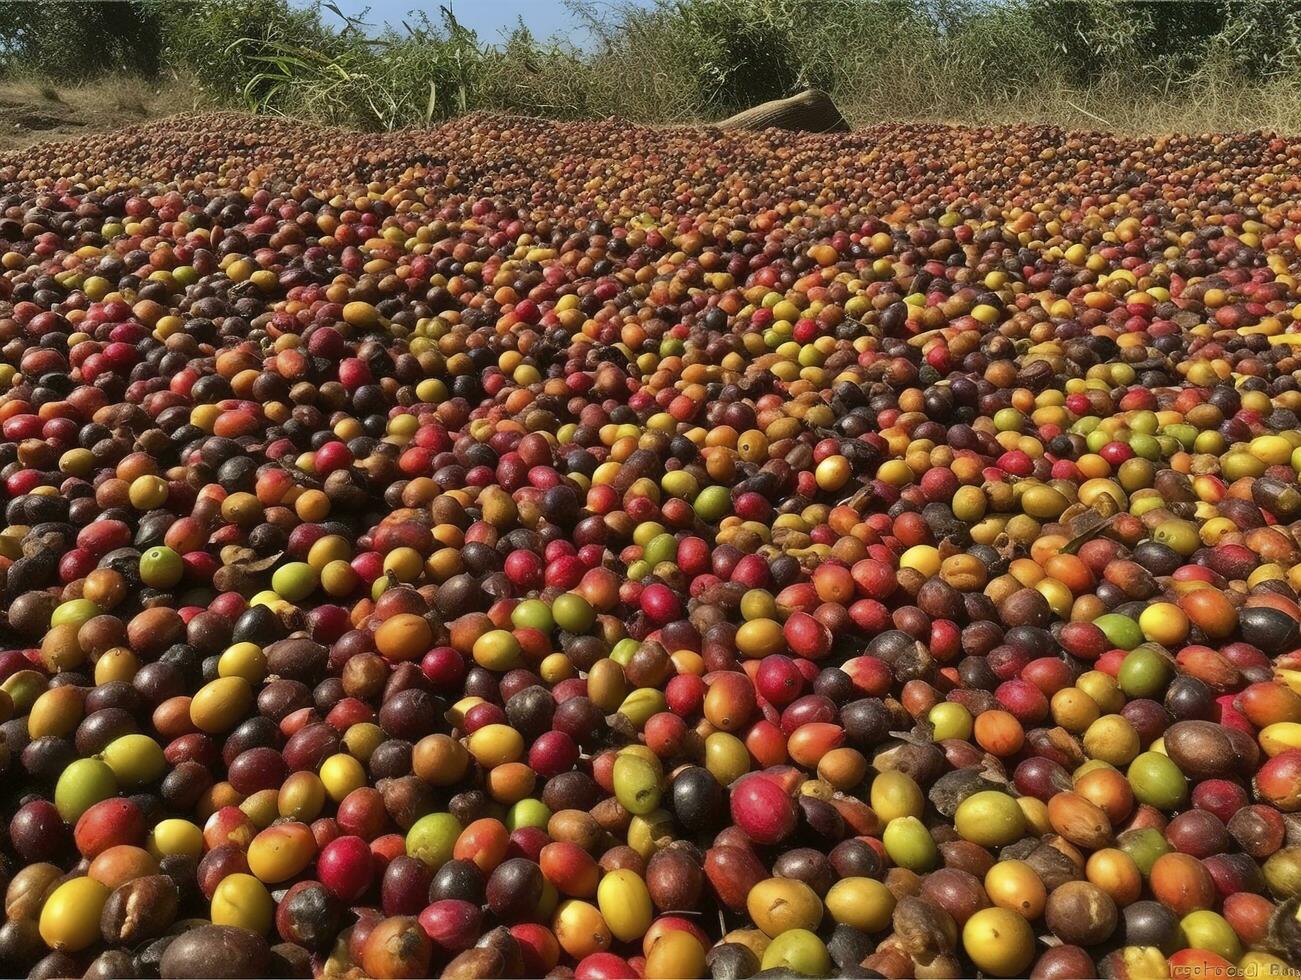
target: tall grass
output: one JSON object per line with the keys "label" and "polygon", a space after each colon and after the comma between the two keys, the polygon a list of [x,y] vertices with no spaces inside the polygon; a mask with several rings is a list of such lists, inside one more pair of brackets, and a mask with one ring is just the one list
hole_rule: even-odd
{"label": "tall grass", "polygon": [[187,76],[214,103],[375,130],[424,125],[472,110],[508,111],[566,119],[617,116],[655,124],[711,120],[810,85],[827,89],[854,124],[890,119],[949,120],[982,123],[1023,120],[1143,130],[1268,127],[1301,132],[1301,6],[1289,0],[1213,0],[1175,4],[1128,0],[657,0],[648,7],[621,0],[566,0],[586,39],[580,47],[566,39],[538,38],[522,27],[490,42],[465,29],[445,8],[382,31],[344,16],[333,4],[292,8],[286,0],[128,0],[116,3],[51,1],[8,5],[0,24],[0,73],[61,81],[92,75]]}

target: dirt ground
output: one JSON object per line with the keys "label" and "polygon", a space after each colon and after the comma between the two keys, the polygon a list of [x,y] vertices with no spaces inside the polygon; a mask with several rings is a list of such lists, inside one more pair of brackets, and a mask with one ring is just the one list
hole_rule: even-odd
{"label": "dirt ground", "polygon": [[61,87],[22,81],[0,81],[0,150],[18,149],[43,140],[71,138],[79,134],[119,128],[198,107],[198,96],[185,85],[166,83],[158,87],[135,81],[106,81],[75,87]]}

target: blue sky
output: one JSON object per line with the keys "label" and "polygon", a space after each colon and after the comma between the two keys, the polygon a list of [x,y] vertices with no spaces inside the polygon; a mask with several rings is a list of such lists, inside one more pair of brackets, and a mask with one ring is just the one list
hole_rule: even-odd
{"label": "blue sky", "polygon": [[[583,39],[577,22],[561,0],[443,0],[460,22],[477,33],[483,42],[496,43],[521,19],[540,38],[560,34],[579,44]],[[416,0],[378,0],[368,3],[363,0],[335,0],[335,4],[348,16],[359,17],[369,6],[369,13],[363,18],[367,23],[378,26],[388,25],[399,26],[410,10],[423,10],[436,20],[440,12],[438,2],[421,3]],[[322,13],[328,23],[337,20],[328,10]],[[650,6],[654,0],[632,0],[639,5]]]}

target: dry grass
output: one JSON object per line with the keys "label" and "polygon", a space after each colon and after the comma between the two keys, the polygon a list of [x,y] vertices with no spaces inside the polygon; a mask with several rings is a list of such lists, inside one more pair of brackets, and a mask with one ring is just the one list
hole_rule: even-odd
{"label": "dry grass", "polygon": [[[1153,136],[1177,133],[1222,133],[1264,130],[1286,135],[1301,135],[1301,81],[1280,79],[1241,89],[1223,85],[1185,86],[1156,101],[1137,100],[1119,82],[1105,80],[1091,89],[1063,87],[1008,102],[972,104],[941,104],[919,109],[903,106],[887,98],[853,98],[837,101],[837,106],[854,130],[885,122],[926,123],[973,127],[1031,125],[1052,126],[1071,131],[1094,131]],[[677,117],[661,124],[670,126],[701,124],[709,121]]]}
{"label": "dry grass", "polygon": [[934,122],[973,126],[1029,124],[1051,125],[1070,130],[1095,130],[1133,134],[1237,132],[1260,129],[1291,135],[1301,134],[1301,81],[1277,79],[1248,86],[1233,86],[1211,80],[1184,84],[1156,99],[1138,97],[1119,80],[1105,79],[1089,89],[1066,87],[1030,94],[1016,101],[955,107],[939,107],[934,111],[900,112],[881,100],[851,101],[841,106],[843,114],[855,128],[886,120]]}
{"label": "dry grass", "polygon": [[[331,4],[301,0],[198,0],[182,5],[147,0],[47,0],[40,4],[10,4],[20,16],[0,19],[0,73],[48,78],[61,87],[0,83],[0,147],[112,127],[196,106],[233,107],[373,132],[423,126],[474,110],[571,120],[616,117],[651,126],[708,122],[811,85],[829,92],[851,124],[926,120],[981,125],[1031,123],[1131,133],[1233,131],[1257,128],[1301,134],[1301,6],[1288,0],[1216,0],[1183,4],[1120,0],[654,0],[563,0],[589,37],[581,48],[565,37],[539,38],[521,27],[496,41],[477,37],[446,9],[383,31],[351,19],[342,25]],[[183,71],[189,82],[140,83],[125,78],[170,78]],[[89,74],[115,81],[85,84]]]}
{"label": "dry grass", "polygon": [[33,81],[0,81],[0,149],[15,149],[46,139],[64,139],[83,133],[115,129],[147,120],[205,106],[205,100],[193,86],[183,80],[172,80],[157,84],[129,78],[102,80],[74,86],[65,86]]}
{"label": "dry grass", "polygon": [[[923,110],[898,87],[891,91],[859,92],[841,100],[841,111],[856,129],[884,121],[914,121],[966,125],[1043,124],[1074,130],[1099,130],[1138,134],[1222,132],[1264,129],[1286,134],[1301,134],[1301,81],[1277,79],[1250,86],[1230,86],[1211,79],[1185,82],[1156,101],[1137,99],[1119,78],[1105,78],[1089,89],[1062,87],[1013,102],[984,102],[973,105],[934,104]],[[195,85],[181,78],[153,84],[135,78],[63,87],[37,81],[0,81],[0,150],[17,149],[43,140],[72,138],[83,133],[111,130],[178,113],[217,107]],[[676,125],[690,124],[693,120],[679,113],[668,119],[634,121]],[[552,115],[539,105],[536,115]]]}

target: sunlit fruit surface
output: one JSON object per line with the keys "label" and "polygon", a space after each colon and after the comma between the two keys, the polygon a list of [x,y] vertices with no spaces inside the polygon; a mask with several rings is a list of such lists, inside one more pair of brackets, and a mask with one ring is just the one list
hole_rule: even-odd
{"label": "sunlit fruit surface", "polygon": [[1301,961],[1301,177],[1301,142],[1266,133],[1137,138],[1051,129],[884,125],[836,136],[469,116],[420,133],[356,134],[277,119],[213,113],[0,156],[0,579],[6,611],[0,632],[0,973],[41,977],[744,978],[752,976],[1150,978],[1284,975]]}

